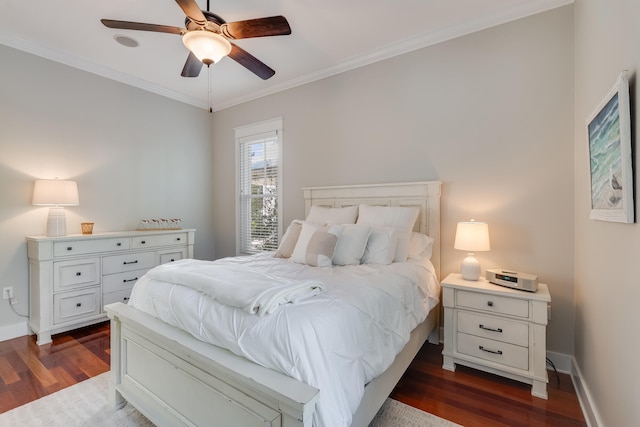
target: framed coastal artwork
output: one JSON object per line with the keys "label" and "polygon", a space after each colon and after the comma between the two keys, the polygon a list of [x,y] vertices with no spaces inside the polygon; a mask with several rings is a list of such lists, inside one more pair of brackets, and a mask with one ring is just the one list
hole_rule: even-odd
{"label": "framed coastal artwork", "polygon": [[628,223],[634,223],[633,181],[631,139],[629,84],[627,71],[620,74],[614,86],[593,112],[586,120],[589,148],[591,191],[591,200],[590,219]]}

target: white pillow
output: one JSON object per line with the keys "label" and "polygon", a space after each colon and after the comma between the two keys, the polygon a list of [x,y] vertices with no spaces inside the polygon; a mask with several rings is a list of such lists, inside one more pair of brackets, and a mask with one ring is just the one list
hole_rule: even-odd
{"label": "white pillow", "polygon": [[321,226],[312,224],[307,222],[303,222],[301,232],[291,257],[294,262],[319,267],[332,266],[332,260],[338,240],[342,231],[342,225]]}
{"label": "white pillow", "polygon": [[396,228],[389,226],[372,226],[370,235],[362,259],[362,263],[367,264],[389,264],[393,262],[396,251],[397,241]]}
{"label": "white pillow", "polygon": [[397,246],[394,261],[402,262],[407,260],[409,251],[410,237],[414,227],[420,208],[416,206],[409,207],[387,206],[373,206],[360,204],[359,209],[359,214],[357,223],[377,225],[393,226],[397,232]]}
{"label": "white pillow", "polygon": [[371,226],[366,224],[344,224],[342,233],[338,241],[333,258],[333,265],[358,265],[364,253],[371,231]]}
{"label": "white pillow", "polygon": [[430,259],[432,255],[432,247],[435,240],[429,236],[425,234],[416,232],[412,232],[411,234],[409,251],[408,258],[418,260],[426,259]]}
{"label": "white pillow", "polygon": [[302,227],[302,221],[298,220],[293,220],[287,229],[281,240],[280,244],[275,254],[274,253],[274,257],[285,258],[290,258],[294,250],[300,234]]}
{"label": "white pillow", "polygon": [[351,206],[340,208],[332,208],[313,205],[310,209],[306,221],[309,222],[319,224],[355,224],[358,212],[358,206]]}

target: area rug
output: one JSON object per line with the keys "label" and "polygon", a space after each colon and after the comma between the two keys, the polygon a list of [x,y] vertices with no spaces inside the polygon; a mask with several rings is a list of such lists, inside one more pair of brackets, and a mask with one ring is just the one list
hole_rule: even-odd
{"label": "area rug", "polygon": [[[101,427],[154,427],[154,425],[132,406],[128,404],[120,410],[115,410],[108,400],[108,383],[110,372],[95,377],[4,413],[0,415],[0,426],[7,427],[36,427],[40,426],[55,427],[78,427],[82,426]],[[455,424],[391,399],[387,399],[369,427],[461,427]]]}

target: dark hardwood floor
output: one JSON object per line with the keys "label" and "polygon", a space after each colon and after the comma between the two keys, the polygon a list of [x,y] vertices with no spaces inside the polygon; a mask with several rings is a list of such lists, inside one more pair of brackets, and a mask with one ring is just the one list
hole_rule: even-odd
{"label": "dark hardwood floor", "polygon": [[[467,427],[484,426],[507,426],[511,427],[528,426],[586,426],[570,377],[561,373],[559,385],[554,374],[550,371],[549,400],[544,400],[530,396],[530,386],[465,367],[458,367],[456,372],[450,372],[442,369],[442,346],[425,344],[391,395],[395,399]],[[61,334],[55,335],[51,344],[37,346],[34,336],[17,338],[0,343],[0,413],[4,412],[109,370],[109,323],[105,323]]]}

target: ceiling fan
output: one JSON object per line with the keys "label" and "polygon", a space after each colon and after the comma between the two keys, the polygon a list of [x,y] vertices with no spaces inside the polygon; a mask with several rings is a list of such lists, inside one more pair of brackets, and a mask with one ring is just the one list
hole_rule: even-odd
{"label": "ceiling fan", "polygon": [[185,14],[185,28],[163,25],[104,19],[100,19],[104,25],[110,28],[168,33],[181,35],[185,45],[190,51],[181,74],[184,77],[198,77],[203,64],[209,65],[218,61],[224,56],[228,56],[264,80],[268,79],[274,75],[275,71],[246,51],[238,46],[230,42],[230,40],[270,36],[287,35],[291,34],[291,29],[285,17],[279,16],[267,17],[227,23],[223,18],[209,11],[209,0],[207,0],[207,11],[202,11],[194,0],[176,0],[177,4],[181,7]]}

